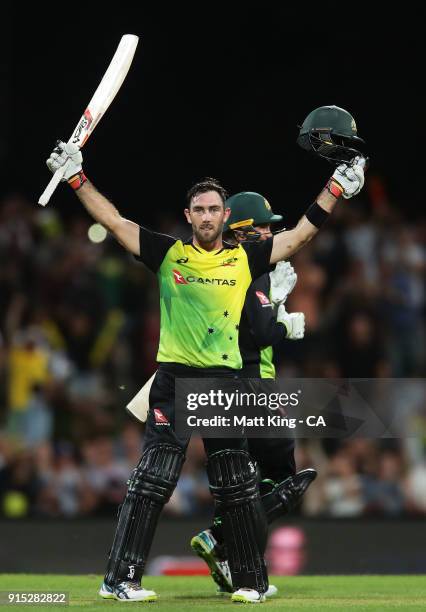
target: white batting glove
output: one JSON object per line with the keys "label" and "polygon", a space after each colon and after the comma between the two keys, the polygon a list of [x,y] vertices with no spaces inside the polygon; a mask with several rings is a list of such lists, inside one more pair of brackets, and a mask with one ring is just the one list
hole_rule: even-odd
{"label": "white batting glove", "polygon": [[361,191],[365,179],[364,174],[365,158],[361,156],[356,156],[350,165],[346,164],[342,164],[338,166],[331,178],[331,180],[338,184],[342,191],[342,195],[346,200],[355,196]]}
{"label": "white batting glove", "polygon": [[298,340],[304,338],[305,324],[305,317],[304,313],[300,312],[292,313],[287,313],[283,304],[278,307],[277,321],[281,323],[286,327],[287,333],[287,339],[294,340]]}
{"label": "white batting glove", "polygon": [[271,284],[271,301],[276,305],[283,304],[293,289],[297,281],[297,275],[289,262],[281,261],[276,264],[276,268],[269,273]]}
{"label": "white batting glove", "polygon": [[78,146],[72,143],[65,143],[61,141],[58,141],[56,146],[49,157],[46,161],[47,166],[52,173],[55,173],[57,170],[65,165],[66,169],[62,181],[67,181],[82,171],[82,155]]}

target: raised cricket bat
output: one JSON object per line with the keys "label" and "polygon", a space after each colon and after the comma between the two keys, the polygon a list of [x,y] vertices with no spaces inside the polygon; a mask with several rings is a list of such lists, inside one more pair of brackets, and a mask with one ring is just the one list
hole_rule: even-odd
{"label": "raised cricket bat", "polygon": [[[82,148],[106,111],[119,90],[128,72],[133,59],[139,38],[135,35],[127,34],[122,36],[121,40],[107,70],[68,142],[76,144]],[[67,164],[65,164],[55,172],[45,190],[38,200],[39,205],[45,206],[63,177],[66,170]]]}

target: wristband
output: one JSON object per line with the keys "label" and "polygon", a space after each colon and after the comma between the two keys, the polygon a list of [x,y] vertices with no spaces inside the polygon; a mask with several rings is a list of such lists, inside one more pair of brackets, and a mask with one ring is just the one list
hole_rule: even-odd
{"label": "wristband", "polygon": [[327,190],[336,198],[340,198],[344,191],[344,189],[332,178],[330,178],[326,185]]}
{"label": "wristband", "polygon": [[68,179],[68,182],[72,189],[76,191],[77,190],[87,181],[87,178],[84,173],[82,169],[80,172]]}
{"label": "wristband", "polygon": [[308,209],[305,214],[307,218],[312,224],[318,228],[322,226],[329,217],[329,213],[322,208],[317,202],[314,202]]}

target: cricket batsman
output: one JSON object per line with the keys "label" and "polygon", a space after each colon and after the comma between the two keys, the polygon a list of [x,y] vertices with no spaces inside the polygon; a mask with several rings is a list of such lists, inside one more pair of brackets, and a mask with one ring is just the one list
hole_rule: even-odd
{"label": "cricket batsman", "polygon": [[[260,277],[251,284],[247,292],[239,327],[239,347],[243,363],[240,377],[250,379],[261,379],[272,382],[276,376],[272,348],[284,339],[298,340],[304,337],[304,313],[287,313],[284,303],[297,282],[297,276],[289,262],[278,262],[271,272]],[[293,439],[248,438],[246,448],[257,464],[261,479],[260,486],[261,500],[266,512],[268,524],[277,518],[288,514],[301,500],[306,490],[316,477],[316,471],[312,469],[303,470],[296,474]],[[224,226],[226,242],[261,241],[272,237],[271,225],[282,220],[282,216],[274,214],[267,200],[260,194],[253,192],[242,192],[231,197],[225,202],[232,212]],[[221,517],[217,516],[212,527],[203,531],[191,540],[192,549],[207,563],[220,592],[234,592],[221,525]],[[152,377],[129,403],[127,409],[138,421],[145,422],[149,407],[149,390],[153,381]],[[277,594],[277,588],[270,584],[266,597]]]}
{"label": "cricket batsman", "polygon": [[[338,166],[325,187],[294,228],[257,243],[243,242],[236,246],[224,245],[222,237],[223,227],[230,214],[224,189],[217,181],[206,180],[196,184],[189,190],[184,214],[193,231],[192,240],[185,242],[147,229],[123,217],[111,202],[96,189],[83,173],[81,152],[75,144],[59,142],[46,162],[52,173],[60,168],[64,170],[63,180],[69,183],[90,215],[112,233],[119,243],[157,274],[160,290],[161,328],[157,359],[159,366],[150,391],[150,409],[146,423],[144,452],[130,479],[127,493],[121,507],[104,580],[100,593],[103,597],[125,601],[156,601],[155,591],[142,588],[141,581],[161,510],[172,494],[183,465],[188,439],[179,438],[174,431],[174,378],[221,377],[236,378],[242,367],[237,331],[247,290],[251,282],[269,271],[270,265],[288,258],[315,236],[342,196],[347,199],[359,194],[364,182],[364,159],[359,156]],[[245,446],[245,440],[204,439],[209,483],[222,524],[224,539],[227,548],[234,592],[231,597],[232,602],[260,603],[265,601],[268,579],[264,558],[267,533],[267,517],[261,501],[256,466]],[[235,266],[224,265],[231,258]]]}

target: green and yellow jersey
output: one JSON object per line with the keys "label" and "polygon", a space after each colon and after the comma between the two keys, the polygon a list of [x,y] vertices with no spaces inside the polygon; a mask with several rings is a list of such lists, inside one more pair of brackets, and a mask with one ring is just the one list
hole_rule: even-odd
{"label": "green and yellow jersey", "polygon": [[247,290],[252,281],[269,270],[272,245],[272,239],[259,243],[242,244],[234,246],[225,243],[220,250],[209,252],[193,244],[140,227],[140,260],[158,276],[160,292],[160,306],[161,316],[159,349],[157,356],[157,362],[179,363],[194,367],[227,367],[241,370],[242,362],[238,341],[239,324]]}

